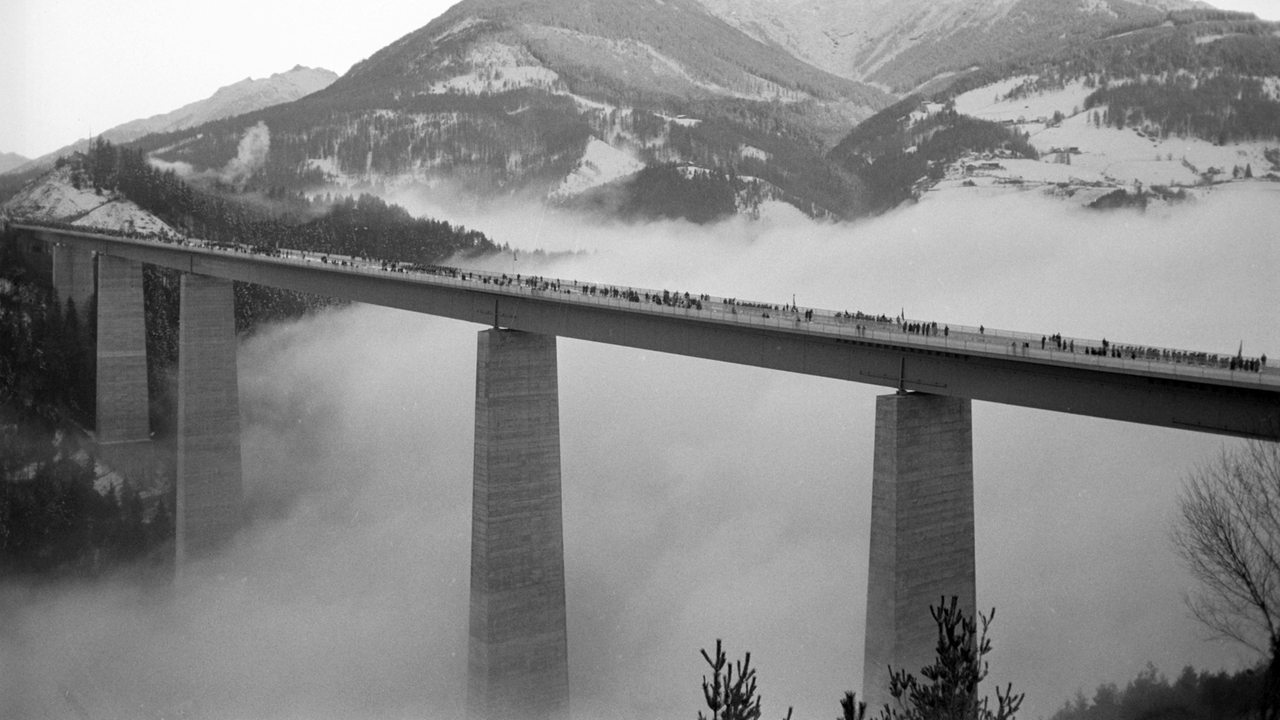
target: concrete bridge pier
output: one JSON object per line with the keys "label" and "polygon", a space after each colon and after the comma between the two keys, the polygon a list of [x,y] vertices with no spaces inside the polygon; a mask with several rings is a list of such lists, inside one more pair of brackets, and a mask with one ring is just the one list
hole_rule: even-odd
{"label": "concrete bridge pier", "polygon": [[555,336],[491,329],[478,334],[468,668],[468,717],[472,720],[565,720],[568,716],[568,680],[556,346]]}
{"label": "concrete bridge pier", "polygon": [[966,616],[974,616],[976,600],[971,400],[916,393],[901,393],[877,397],[876,414],[870,556],[867,602],[863,693],[870,715],[892,700],[889,691],[889,667],[904,669],[919,677],[920,669],[936,658],[937,627],[929,611],[943,597],[957,596]]}
{"label": "concrete bridge pier", "polygon": [[86,312],[95,289],[95,272],[94,255],[62,243],[51,243],[52,263],[52,281],[58,301],[64,312],[68,300],[73,300],[82,323],[87,321]]}
{"label": "concrete bridge pier", "polygon": [[233,536],[240,522],[243,500],[233,281],[186,273],[181,278],[180,297],[176,485],[176,566],[180,574],[186,562],[207,556]]}
{"label": "concrete bridge pier", "polygon": [[149,443],[150,434],[147,378],[142,267],[140,263],[104,255],[100,257],[98,279],[97,345],[96,364],[96,438],[100,447]]}

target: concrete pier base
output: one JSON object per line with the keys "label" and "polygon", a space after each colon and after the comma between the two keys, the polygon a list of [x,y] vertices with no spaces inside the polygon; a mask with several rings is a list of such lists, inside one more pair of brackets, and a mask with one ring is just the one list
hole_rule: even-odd
{"label": "concrete pier base", "polygon": [[105,255],[99,258],[98,272],[96,438],[99,445],[145,442],[150,438],[148,393],[146,367],[145,323],[142,270],[142,264]]}
{"label": "concrete pier base", "polygon": [[87,321],[86,313],[95,289],[95,265],[93,253],[77,250],[67,245],[55,243],[51,245],[52,263],[52,283],[59,302],[64,311],[68,300],[74,301],[78,314],[82,321]]}
{"label": "concrete pier base", "polygon": [[563,720],[568,717],[568,680],[556,350],[556,337],[494,329],[479,333],[477,369],[468,671],[468,717],[472,720]]}
{"label": "concrete pier base", "polygon": [[966,616],[973,616],[976,600],[971,400],[966,399],[912,393],[877,397],[870,554],[866,624],[863,693],[871,715],[892,699],[889,693],[889,667],[905,669],[918,677],[920,669],[934,660],[938,631],[929,609],[944,597],[957,596]]}
{"label": "concrete pier base", "polygon": [[207,556],[232,537],[241,522],[242,500],[242,477],[233,284],[228,280],[184,273],[181,280],[180,297],[176,484],[176,565],[180,572],[185,562]]}

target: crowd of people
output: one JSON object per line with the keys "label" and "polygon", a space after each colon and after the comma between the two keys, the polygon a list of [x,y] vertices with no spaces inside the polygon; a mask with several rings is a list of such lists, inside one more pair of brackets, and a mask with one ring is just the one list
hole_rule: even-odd
{"label": "crowd of people", "polygon": [[[434,276],[535,293],[556,293],[587,298],[656,306],[731,317],[750,315],[780,323],[852,326],[856,337],[869,337],[869,333],[897,333],[949,341],[954,333],[964,343],[986,343],[996,349],[1008,339],[1010,354],[1030,357],[1033,341],[998,332],[988,335],[986,326],[966,329],[907,319],[904,312],[895,317],[858,311],[827,311],[799,307],[794,301],[778,304],[732,298],[716,299],[709,295],[666,290],[656,291],[527,275],[466,270],[448,266],[412,264],[386,259],[333,257],[277,248],[237,245],[212,245],[180,237],[167,236],[150,238],[161,242],[203,246],[210,249],[316,262],[339,267]],[[1104,339],[1099,342],[1080,341],[1057,334],[1040,336],[1039,347],[1041,352],[1125,360],[1134,360],[1257,373],[1266,369],[1267,356],[1251,357],[1179,350],[1137,345],[1119,345]],[[66,226],[75,230],[131,237],[136,234]],[[40,223],[56,227],[65,227],[56,223]]]}

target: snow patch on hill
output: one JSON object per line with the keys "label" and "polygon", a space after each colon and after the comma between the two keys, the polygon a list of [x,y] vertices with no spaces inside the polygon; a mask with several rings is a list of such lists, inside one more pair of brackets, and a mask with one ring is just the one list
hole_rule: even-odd
{"label": "snow patch on hill", "polygon": [[1083,109],[1086,98],[1094,91],[1078,79],[1059,91],[1012,99],[1007,96],[1014,90],[1035,78],[1031,76],[1018,76],[973,90],[956,97],[955,104],[956,112],[990,121],[1001,122],[1010,121],[1023,123],[1052,118],[1057,111],[1069,117]]}
{"label": "snow patch on hill", "polygon": [[131,201],[125,200],[112,200],[92,210],[71,224],[78,226],[138,233],[144,235],[179,235],[176,231],[158,218],[143,210]]}
{"label": "snow patch on hill", "polygon": [[71,183],[69,171],[64,168],[54,171],[40,180],[26,187],[3,205],[6,212],[16,218],[26,218],[34,220],[72,222],[109,201],[91,188],[77,188]]}
{"label": "snow patch on hill", "polygon": [[456,24],[445,29],[434,36],[432,41],[439,43],[466,30],[479,25],[485,21],[475,16],[470,16],[465,18]]}
{"label": "snow patch on hill", "polygon": [[711,12],[764,43],[776,43],[820,68],[841,76],[862,80],[892,60],[925,35],[947,34],[958,27],[988,24],[1006,15],[1018,0],[951,0],[947,2],[904,2],[900,0],[860,0],[856,2],[831,3],[820,0],[700,0]]}
{"label": "snow patch on hill", "polygon": [[588,143],[583,155],[573,170],[549,196],[550,200],[563,200],[636,173],[645,168],[643,163],[626,152],[619,150],[593,137]]}
{"label": "snow patch on hill", "polygon": [[551,90],[563,88],[558,74],[542,65],[524,49],[496,42],[473,44],[463,61],[464,65],[470,67],[470,71],[433,84],[429,91],[434,94],[452,93],[471,94],[482,94],[508,91],[523,87],[534,87]]}
{"label": "snow patch on hill", "polygon": [[160,234],[179,235],[175,230],[131,201],[107,192],[100,193],[89,187],[77,188],[73,182],[70,170],[66,167],[53,170],[29,185],[0,207],[3,213],[15,219],[67,223],[80,226],[145,234]]}

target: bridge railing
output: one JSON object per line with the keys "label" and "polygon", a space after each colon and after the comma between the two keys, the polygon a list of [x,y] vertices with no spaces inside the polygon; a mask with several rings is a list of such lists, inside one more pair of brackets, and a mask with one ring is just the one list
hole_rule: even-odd
{"label": "bridge railing", "polygon": [[[684,304],[686,293],[667,291],[680,305],[669,305],[651,300],[662,297],[663,290],[498,272],[439,267],[438,272],[401,270],[395,262],[388,268],[357,258],[306,252],[305,262],[325,264],[333,271],[377,275],[394,274],[422,282],[454,286],[482,285],[486,292],[610,307],[616,310],[760,327],[779,331],[850,338],[1034,361],[1209,379],[1222,379],[1259,385],[1280,384],[1280,368],[1261,367],[1257,372],[1219,366],[1230,361],[1230,356],[1154,346],[1106,342],[1108,351],[1125,348],[1119,357],[1102,352],[1103,340],[1060,336],[1061,348],[1047,336],[995,328],[942,324],[917,320],[815,309],[809,320],[805,309],[791,310],[783,305],[689,293],[689,306]],[[304,256],[300,251],[282,250],[278,262],[301,262]],[[903,331],[914,325],[929,329],[916,332]],[[1219,359],[1211,365],[1207,358]],[[582,290],[596,288],[594,293]]]}
{"label": "bridge railing", "polygon": [[[1105,343],[1110,352],[1100,353],[1105,341],[1061,336],[1061,346],[1044,335],[985,327],[942,324],[911,319],[810,308],[791,310],[786,305],[690,293],[686,306],[685,293],[671,294],[679,305],[664,304],[651,298],[662,298],[662,290],[497,272],[442,267],[427,271],[407,270],[404,263],[389,264],[330,254],[281,249],[278,255],[255,255],[263,261],[324,265],[329,271],[383,276],[389,274],[428,284],[464,286],[482,285],[485,292],[610,307],[617,310],[759,327],[785,332],[838,337],[1026,360],[1208,379],[1263,385],[1280,385],[1280,368],[1266,366],[1260,359],[1248,358],[1260,366],[1258,372],[1231,368],[1229,355],[1125,343]],[[209,252],[247,252],[247,250],[215,247],[199,241],[186,243]],[[1118,347],[1125,349],[1118,358],[1113,353]],[[918,331],[903,331],[917,325]],[[583,291],[595,287],[596,293]]]}
{"label": "bridge railing", "polygon": [[[834,336],[957,351],[973,354],[1114,369],[1202,378],[1216,378],[1256,384],[1280,384],[1280,369],[1262,367],[1258,373],[1195,361],[1196,357],[1216,357],[1225,364],[1229,356],[1142,345],[1107,343],[1106,348],[1120,352],[1120,357],[1101,352],[1104,341],[1060,336],[1061,346],[1044,335],[982,327],[940,325],[907,319],[891,319],[817,309],[808,320],[804,310],[791,310],[761,302],[737,300],[702,294],[667,292],[681,304],[673,305],[652,301],[664,291],[631,286],[584,283],[575,280],[456,269],[458,276],[425,272],[403,274],[427,282],[462,286],[480,283],[490,292],[608,307],[624,311],[748,325],[788,332]],[[344,269],[376,273],[395,272],[349,260]],[[907,332],[902,329],[914,325],[928,328],[928,332]],[[595,287],[596,293],[583,291]]]}
{"label": "bridge railing", "polygon": [[[607,305],[629,310],[756,326],[788,332],[841,337],[985,355],[992,357],[1012,357],[1034,361],[1133,371],[1140,370],[1149,374],[1162,373],[1206,379],[1215,378],[1261,385],[1280,385],[1280,368],[1264,367],[1258,372],[1228,368],[1142,356],[1135,357],[1087,354],[1084,348],[1102,348],[1101,341],[1062,337],[1065,348],[1073,341],[1078,346],[1075,352],[1057,347],[1046,340],[1045,348],[1038,347],[1042,336],[987,328],[982,329],[951,325],[949,334],[943,335],[940,327],[938,334],[920,334],[902,331],[902,323],[865,318],[859,319],[815,314],[813,320],[804,320],[804,313],[770,312],[755,307],[728,314],[704,306],[702,310],[630,302],[616,298],[599,298],[574,296],[575,300]],[[1163,348],[1125,345],[1129,347],[1183,353],[1190,358],[1194,353]]]}

